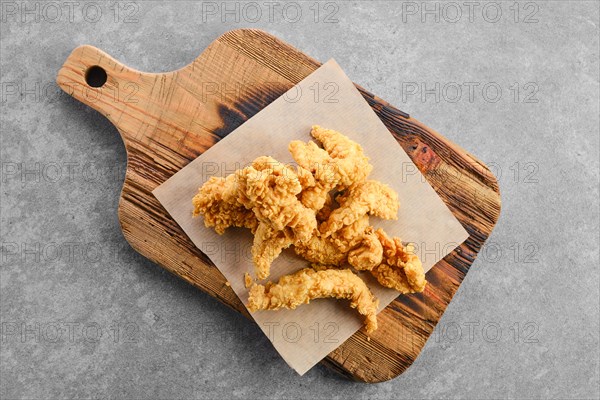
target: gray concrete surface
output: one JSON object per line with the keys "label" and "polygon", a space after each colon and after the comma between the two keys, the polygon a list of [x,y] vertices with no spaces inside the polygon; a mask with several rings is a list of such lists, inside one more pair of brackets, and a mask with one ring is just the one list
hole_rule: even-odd
{"label": "gray concrete surface", "polygon": [[[15,2],[2,0],[0,60],[2,89],[1,120],[2,146],[1,217],[2,221],[0,398],[361,398],[599,398],[599,190],[599,4],[593,1],[476,2],[470,6],[462,2],[296,2],[286,7],[275,1],[271,17],[268,6],[260,1],[261,15],[244,3],[229,3],[230,15],[221,2],[187,2],[122,1],[115,7],[112,2]],[[348,382],[320,365],[301,378],[287,367],[260,332],[250,322],[136,254],[124,241],[115,212],[127,157],[117,131],[103,117],[60,92],[54,83],[56,72],[73,47],[86,43],[98,46],[126,64],[145,71],[170,71],[191,62],[218,34],[239,27],[262,27],[322,61],[334,57],[353,80],[439,131],[492,166],[501,183],[503,214],[482,255],[478,258],[417,361],[404,375],[383,384],[370,385]]]}

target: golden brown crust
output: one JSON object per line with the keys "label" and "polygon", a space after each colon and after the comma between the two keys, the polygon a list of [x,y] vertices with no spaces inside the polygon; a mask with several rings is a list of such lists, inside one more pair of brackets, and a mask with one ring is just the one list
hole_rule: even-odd
{"label": "golden brown crust", "polygon": [[294,309],[299,305],[308,303],[313,299],[328,297],[351,300],[350,306],[357,309],[360,314],[366,317],[365,321],[366,331],[370,333],[377,329],[377,321],[376,317],[378,304],[378,300],[372,294],[362,279],[348,269],[340,270],[333,269],[317,270],[306,268],[293,274],[282,277],[277,283],[269,286],[254,284],[250,289],[247,307],[252,312],[260,310],[276,310],[281,308]]}
{"label": "golden brown crust", "polygon": [[349,251],[348,256],[348,263],[353,266],[357,270],[371,270],[377,266],[382,262],[383,252],[383,248],[372,227],[368,227],[362,236],[362,240],[358,246]]}
{"label": "golden brown crust", "polygon": [[244,275],[244,284],[245,288],[249,288],[252,285],[253,281],[249,273],[247,272],[245,272]]}
{"label": "golden brown crust", "polygon": [[319,223],[325,221],[329,216],[333,210],[335,205],[335,202],[331,193],[327,193],[325,196],[325,200],[323,206],[318,210],[316,214],[318,224]]}
{"label": "golden brown crust", "polygon": [[249,227],[255,235],[252,254],[256,269],[256,275],[260,280],[268,277],[272,261],[286,248],[296,241],[301,243],[310,239],[317,226],[315,211],[303,206],[297,196],[304,186],[314,185],[314,179],[310,173],[300,167],[296,169],[285,165],[270,157],[259,157],[253,161],[252,165],[224,178],[213,177],[201,187],[193,200],[194,208],[194,216],[203,215],[207,227],[213,226],[218,233],[222,234],[230,226]]}
{"label": "golden brown crust", "polygon": [[320,230],[323,235],[328,236],[342,228],[343,226],[351,224],[362,216],[368,214],[387,219],[397,219],[397,215],[399,207],[398,194],[390,187],[380,182],[372,180],[369,180],[350,187],[343,195],[338,197],[339,207],[331,212],[327,221],[320,225]]}
{"label": "golden brown crust", "polygon": [[288,247],[294,243],[293,233],[283,230],[280,231],[276,230],[266,223],[261,222],[256,231],[253,244],[251,251],[255,268],[255,272],[257,279],[264,279],[268,277],[270,273],[270,267],[273,261],[281,254],[282,250]]}
{"label": "golden brown crust", "polygon": [[192,200],[194,207],[193,216],[203,215],[204,221],[206,227],[213,227],[217,233],[223,234],[226,229],[230,227],[245,227],[250,229],[254,232],[258,225],[258,221],[252,210],[246,209],[242,204],[238,202],[239,188],[234,175],[231,175],[225,178],[217,177],[211,177],[199,190]]}
{"label": "golden brown crust", "polygon": [[302,194],[302,204],[316,211],[321,210],[326,202],[326,198],[331,190],[344,188],[364,181],[373,168],[360,145],[335,130],[324,129],[316,125],[311,128],[311,135],[323,144],[324,149],[320,148],[315,142],[311,141],[307,143],[300,141],[292,141],[289,146],[289,150],[296,162],[303,168],[311,172],[315,179],[315,185],[304,190]]}
{"label": "golden brown crust", "polygon": [[[369,227],[369,217],[365,214],[351,225],[344,227],[329,237],[325,237],[316,230],[310,240],[304,243],[295,243],[294,246],[296,253],[310,262],[335,266],[342,266],[347,260],[349,251],[360,245],[363,251],[369,251],[361,246],[364,239],[365,233]],[[381,262],[381,256],[379,256],[379,262]]]}
{"label": "golden brown crust", "polygon": [[420,260],[417,255],[413,253],[412,245],[405,247],[399,238],[389,238],[382,229],[378,229],[376,233],[383,248],[383,260],[380,265],[372,269],[371,273],[375,276],[380,284],[386,287],[392,288],[402,293],[410,293],[421,292],[425,289],[426,281],[424,271]]}
{"label": "golden brown crust", "polygon": [[270,225],[275,230],[280,231],[291,227],[297,239],[303,241],[309,239],[316,227],[316,217],[314,211],[306,207],[298,200],[297,195],[302,191],[302,186],[295,170],[291,167],[285,165],[270,157],[259,157],[253,162],[251,167],[244,168],[236,174],[239,184],[239,190],[242,195],[238,197],[239,201],[248,209],[252,210],[259,221]]}
{"label": "golden brown crust", "polygon": [[301,141],[292,141],[289,146],[288,149],[292,156],[299,166],[311,173],[314,178],[315,184],[302,191],[301,200],[304,205],[316,211],[322,209],[325,203],[327,194],[338,184],[338,179],[335,173],[336,169],[335,162],[327,152],[319,147],[312,141],[305,143]]}
{"label": "golden brown crust", "polygon": [[357,270],[370,271],[380,284],[403,293],[423,292],[426,282],[421,262],[409,246],[405,247],[399,238],[390,238],[381,230],[375,231],[369,223],[369,215],[396,220],[399,206],[398,194],[387,185],[367,178],[372,168],[361,146],[338,132],[313,125],[311,135],[322,144],[323,148],[312,142],[292,141],[289,150],[298,167],[287,166],[270,157],[258,157],[251,165],[225,178],[212,178],[200,188],[193,200],[194,216],[203,214],[206,227],[212,226],[220,234],[230,226],[247,227],[255,233],[252,254],[257,280],[269,277],[272,262],[281,254],[282,250],[292,245],[296,253],[312,263],[312,267],[281,278],[278,283],[267,282],[264,286],[254,283],[247,272],[244,277],[244,285],[250,288],[248,310],[293,308],[314,298],[326,297],[347,298],[366,318],[367,333],[377,328],[376,316],[377,302],[361,278],[344,268],[349,264]]}
{"label": "golden brown crust", "polygon": [[362,147],[358,144],[339,132],[314,125],[311,130],[311,135],[321,143],[326,151],[335,162],[335,166],[334,171],[337,184],[343,187],[349,187],[357,183],[363,182],[373,169],[373,167],[369,162],[369,158],[365,155]]}

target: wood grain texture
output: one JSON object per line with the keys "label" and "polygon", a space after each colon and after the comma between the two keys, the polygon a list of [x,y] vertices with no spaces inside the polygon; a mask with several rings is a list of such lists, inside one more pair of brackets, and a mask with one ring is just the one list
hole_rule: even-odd
{"label": "wood grain texture", "polygon": [[[250,317],[245,308],[219,271],[201,251],[197,249],[150,192],[219,140],[319,67],[320,63],[264,31],[243,29],[229,32],[218,38],[193,62],[180,70],[158,74],[140,72],[125,66],[95,47],[82,45],[74,50],[58,73],[57,82],[63,90],[105,115],[119,130],[127,151],[127,169],[119,204],[119,218],[124,235],[135,250],[229,306]],[[429,283],[424,293],[399,297],[379,314],[379,328],[369,340],[361,329],[321,362],[351,379],[369,382],[385,381],[401,374],[415,360],[459,286],[499,217],[500,199],[497,181],[484,164],[436,132],[370,93],[357,86],[364,97],[471,236],[466,241],[432,268],[427,275]],[[107,81],[101,88],[92,88],[86,84],[85,73],[92,66],[101,66],[107,73]]]}

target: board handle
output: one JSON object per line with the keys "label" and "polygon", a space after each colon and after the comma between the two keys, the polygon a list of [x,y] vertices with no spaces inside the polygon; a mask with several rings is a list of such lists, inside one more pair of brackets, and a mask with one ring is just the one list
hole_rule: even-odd
{"label": "board handle", "polygon": [[103,114],[117,127],[123,136],[127,137],[128,133],[124,126],[119,126],[119,122],[124,113],[130,114],[144,107],[141,100],[145,98],[152,83],[147,81],[154,75],[140,72],[126,66],[96,47],[88,45],[83,45],[74,49],[58,72],[57,83],[62,90],[73,97]]}

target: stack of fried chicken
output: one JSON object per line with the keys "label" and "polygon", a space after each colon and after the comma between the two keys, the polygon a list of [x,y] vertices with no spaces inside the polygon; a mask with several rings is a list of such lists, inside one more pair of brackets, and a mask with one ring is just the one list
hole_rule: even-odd
{"label": "stack of fried chicken", "polygon": [[193,200],[194,216],[202,215],[206,225],[222,235],[228,227],[248,227],[254,235],[252,251],[256,280],[269,278],[271,264],[285,248],[292,246],[296,253],[311,263],[311,267],[283,277],[276,283],[268,282],[264,285],[255,282],[246,274],[246,287],[250,287],[247,307],[251,311],[287,308],[293,309],[314,299],[328,297],[349,299],[353,308],[366,317],[365,326],[368,334],[377,329],[377,313],[378,301],[361,278],[353,270],[370,272],[381,285],[405,293],[423,292],[426,282],[423,268],[411,245],[405,246],[399,238],[391,238],[381,229],[375,229],[370,225],[369,216],[396,220],[399,207],[398,195],[392,188],[380,182],[367,179],[373,168],[360,145],[337,131],[312,126],[311,134],[323,147],[314,142],[291,141],[288,149],[298,166],[286,165],[268,156],[258,157],[251,165],[225,177],[211,177],[199,190]]}

